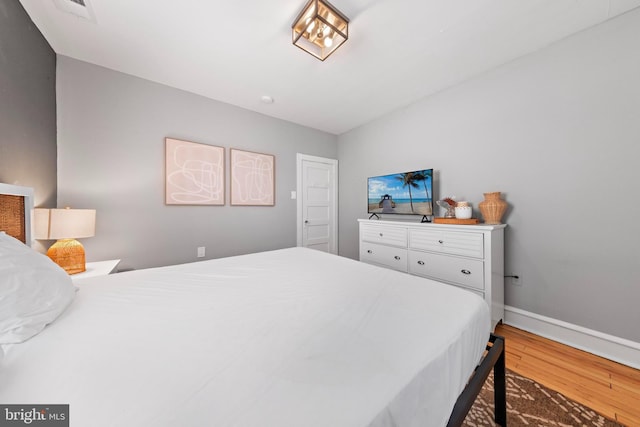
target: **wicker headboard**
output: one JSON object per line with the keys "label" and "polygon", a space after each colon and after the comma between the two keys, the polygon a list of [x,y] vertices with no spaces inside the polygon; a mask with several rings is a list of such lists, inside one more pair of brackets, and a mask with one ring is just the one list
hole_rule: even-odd
{"label": "wicker headboard", "polygon": [[3,231],[12,236],[31,246],[31,216],[33,209],[33,188],[0,183],[0,231]]}

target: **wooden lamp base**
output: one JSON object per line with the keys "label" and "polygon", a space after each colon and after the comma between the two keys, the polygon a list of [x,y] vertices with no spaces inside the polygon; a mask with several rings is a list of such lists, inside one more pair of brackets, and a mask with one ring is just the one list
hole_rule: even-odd
{"label": "wooden lamp base", "polygon": [[70,275],[80,273],[86,271],[85,262],[85,251],[83,245],[78,241],[74,239],[60,239],[49,248],[46,255],[66,271]]}

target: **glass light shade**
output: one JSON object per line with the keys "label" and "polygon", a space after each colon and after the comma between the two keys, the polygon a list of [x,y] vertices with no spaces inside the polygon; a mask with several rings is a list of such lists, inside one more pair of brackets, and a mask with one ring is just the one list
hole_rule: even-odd
{"label": "glass light shade", "polygon": [[305,6],[292,25],[292,30],[293,44],[304,50],[319,59],[323,61],[348,39],[348,27],[349,19],[345,16],[326,0],[310,0]]}

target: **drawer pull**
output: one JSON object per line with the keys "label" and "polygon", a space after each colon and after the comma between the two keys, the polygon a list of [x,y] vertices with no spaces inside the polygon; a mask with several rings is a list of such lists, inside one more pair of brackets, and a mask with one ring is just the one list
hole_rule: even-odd
{"label": "drawer pull", "polygon": [[383,237],[383,233],[379,233],[379,236],[382,237]]}
{"label": "drawer pull", "polygon": [[439,243],[442,244],[444,243],[443,240],[438,240]]}
{"label": "drawer pull", "polygon": [[421,260],[420,260],[416,262],[420,265],[425,265],[425,262]]}
{"label": "drawer pull", "polygon": [[462,268],[461,272],[466,275],[470,275],[472,273],[469,270],[463,269]]}
{"label": "drawer pull", "polygon": [[373,252],[373,251],[369,249],[368,251],[367,249],[367,253],[372,254]]}
{"label": "drawer pull", "polygon": [[399,260],[401,259],[400,256],[396,256],[398,255],[394,256],[394,259]]}

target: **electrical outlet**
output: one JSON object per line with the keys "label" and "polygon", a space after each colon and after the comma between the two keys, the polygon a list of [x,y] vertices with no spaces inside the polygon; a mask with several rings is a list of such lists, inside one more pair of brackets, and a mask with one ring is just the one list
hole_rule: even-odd
{"label": "electrical outlet", "polygon": [[516,286],[521,286],[522,284],[522,276],[519,274],[515,273],[511,273],[511,283]]}
{"label": "electrical outlet", "polygon": [[205,257],[205,247],[198,247],[197,250],[197,257]]}

